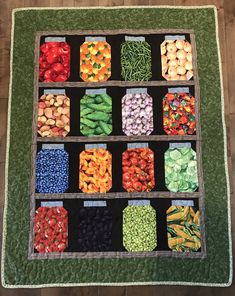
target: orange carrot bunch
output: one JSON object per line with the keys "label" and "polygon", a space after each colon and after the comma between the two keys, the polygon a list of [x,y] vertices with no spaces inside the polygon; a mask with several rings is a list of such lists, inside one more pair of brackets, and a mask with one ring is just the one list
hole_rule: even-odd
{"label": "orange carrot bunch", "polygon": [[111,75],[111,46],[105,41],[86,41],[81,45],[80,50],[80,76],[83,81],[91,82],[106,81]]}

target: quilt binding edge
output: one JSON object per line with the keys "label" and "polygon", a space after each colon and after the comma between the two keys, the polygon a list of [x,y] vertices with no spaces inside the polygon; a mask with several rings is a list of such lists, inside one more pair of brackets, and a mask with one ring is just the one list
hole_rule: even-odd
{"label": "quilt binding edge", "polygon": [[[137,6],[124,6],[108,7],[104,6],[86,7],[32,7],[16,8],[12,10],[11,40],[10,59],[10,73],[9,90],[8,107],[7,130],[6,155],[5,172],[5,192],[3,220],[2,245],[1,268],[1,280],[3,288],[34,288],[57,287],[95,286],[124,286],[147,285],[183,285],[188,286],[223,287],[229,287],[232,283],[233,274],[232,245],[231,220],[231,199],[227,154],[227,135],[224,108],[224,93],[222,69],[221,55],[219,39],[217,7],[215,5],[189,6],[176,6],[166,5],[144,6],[135,5]],[[50,10],[91,9],[125,9],[127,8],[137,9],[140,8],[144,9],[153,8],[186,9],[200,9],[213,8],[214,12],[215,20],[216,38],[220,77],[221,99],[221,107],[223,131],[224,151],[224,157],[227,192],[228,222],[229,253],[230,264],[229,265],[229,279],[227,283],[205,283],[195,282],[173,281],[138,282],[113,282],[101,283],[97,282],[89,283],[56,283],[48,284],[26,285],[15,285],[7,284],[4,277],[5,249],[6,237],[7,233],[6,228],[8,201],[8,175],[9,159],[10,137],[11,109],[12,91],[13,53],[14,37],[15,15],[16,11],[35,10]]]}

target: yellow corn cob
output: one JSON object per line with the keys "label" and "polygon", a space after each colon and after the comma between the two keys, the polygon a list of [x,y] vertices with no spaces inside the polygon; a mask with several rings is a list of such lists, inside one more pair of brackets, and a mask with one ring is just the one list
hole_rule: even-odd
{"label": "yellow corn cob", "polygon": [[193,231],[196,236],[200,239],[201,238],[201,234],[200,231]]}
{"label": "yellow corn cob", "polygon": [[176,220],[185,220],[186,216],[187,217],[189,210],[189,206],[185,206],[183,210],[177,213],[171,214],[173,215],[168,215],[167,219],[167,223],[168,222]]}
{"label": "yellow corn cob", "polygon": [[175,238],[169,238],[168,241],[169,248],[173,248],[175,246],[183,243],[184,241],[185,243],[185,239],[183,238],[173,237]]}
{"label": "yellow corn cob", "polygon": [[192,237],[190,235],[183,231],[179,229],[176,231],[177,236],[180,237],[184,238],[190,241],[193,241]]}
{"label": "yellow corn cob", "polygon": [[195,242],[191,242],[187,241],[185,242],[184,243],[183,241],[182,246],[192,249],[196,249],[196,245]]}
{"label": "yellow corn cob", "polygon": [[175,206],[171,206],[171,208],[170,206],[166,212],[168,215],[172,212],[178,208]]}
{"label": "yellow corn cob", "polygon": [[194,223],[198,225],[200,225],[200,213],[201,212],[197,211],[193,219]]}
{"label": "yellow corn cob", "polygon": [[192,216],[192,219],[195,215],[195,214],[194,210],[191,206],[189,210],[190,211],[190,215]]}

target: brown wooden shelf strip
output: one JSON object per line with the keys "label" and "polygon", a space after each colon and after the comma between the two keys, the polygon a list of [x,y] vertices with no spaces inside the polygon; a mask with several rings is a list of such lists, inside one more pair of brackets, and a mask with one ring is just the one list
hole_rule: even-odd
{"label": "brown wooden shelf strip", "polygon": [[53,253],[34,253],[28,256],[28,259],[50,259],[81,258],[102,258],[106,257],[111,258],[118,258],[123,257],[130,258],[135,257],[133,258],[140,257],[147,257],[168,256],[173,257],[200,258],[204,258],[206,253],[202,252],[189,252],[179,253],[171,251],[163,251],[141,252],[117,252],[113,251],[111,252],[75,252]]}
{"label": "brown wooden shelf strip", "polygon": [[184,141],[199,140],[196,135],[188,135],[182,136],[174,135],[176,136],[160,135],[152,135],[148,136],[95,136],[89,137],[79,136],[57,137],[39,137],[37,138],[37,142],[116,142],[125,141],[129,142],[138,141]]}
{"label": "brown wooden shelf strip", "polygon": [[38,86],[42,88],[47,87],[54,87],[52,88],[61,87],[80,87],[89,88],[114,86],[125,87],[130,87],[134,86],[137,87],[164,86],[176,86],[174,85],[181,86],[188,86],[195,85],[195,81],[194,80],[184,81],[181,80],[177,81],[141,81],[137,82],[133,81],[126,81],[108,80],[110,81],[98,82],[58,82],[46,83],[40,82],[39,81]]}
{"label": "brown wooden shelf strip", "polygon": [[198,192],[183,192],[177,193],[166,191],[155,191],[153,192],[110,192],[103,194],[105,193],[97,193],[91,194],[79,192],[80,193],[63,193],[55,194],[39,193],[35,193],[35,198],[38,199],[118,199],[129,198],[127,199],[136,198],[147,198],[151,199],[156,198],[179,198],[177,199],[186,198],[188,199],[193,198],[199,198],[202,194]]}

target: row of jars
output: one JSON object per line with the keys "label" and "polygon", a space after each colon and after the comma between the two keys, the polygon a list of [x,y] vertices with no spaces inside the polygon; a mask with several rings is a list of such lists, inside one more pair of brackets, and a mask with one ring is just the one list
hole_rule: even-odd
{"label": "row of jars", "polygon": [[[108,80],[111,76],[111,64],[112,60],[111,53],[111,47],[104,37],[93,36],[95,37],[85,37],[85,41],[80,47],[80,76],[83,81],[88,82],[100,82]],[[162,76],[167,80],[190,80],[193,76],[192,51],[192,46],[185,38],[185,36],[173,36],[165,35],[165,41],[160,45]],[[121,75],[124,81],[146,81],[151,79],[152,75],[152,55],[150,43],[146,42],[144,37],[125,36],[125,41],[121,45],[120,51]],[[71,52],[70,45],[66,42],[66,38],[60,37],[59,38],[47,37],[44,43],[40,46],[39,69],[39,80],[45,82],[62,82],[68,80],[70,76]]]}
{"label": "row of jars", "polygon": [[[45,90],[45,93],[39,98],[38,105],[38,114],[37,123],[38,133],[43,137],[64,137],[70,132],[70,98],[66,95],[65,90]],[[86,94],[80,99],[80,122],[80,131],[83,136],[107,136],[111,134],[113,129],[112,112],[113,114],[112,98],[106,93],[106,89],[97,89],[93,90],[86,90]],[[171,92],[167,93],[162,99],[163,119],[163,126],[164,132],[168,135],[193,135],[196,131],[195,108],[195,98],[189,92],[183,92],[188,89],[174,88]],[[153,98],[147,93],[147,89],[127,89],[127,94],[121,99],[122,111],[122,131],[128,136],[149,135],[154,131],[153,112]]]}
{"label": "row of jars", "polygon": [[[76,249],[80,252],[91,252],[114,251],[113,239],[114,233],[117,229],[114,224],[113,213],[107,205],[105,201],[84,201],[82,207],[77,209],[77,216],[76,221],[77,225],[76,236]],[[158,226],[161,220],[158,216],[158,208],[151,205],[150,200],[129,200],[127,205],[122,212],[122,244],[125,250],[129,252],[134,252],[155,251],[158,245],[158,240],[163,238],[158,237]],[[41,253],[66,252],[68,247],[68,225],[70,217],[69,212],[63,205],[63,201],[52,201],[50,202],[41,202],[40,206],[36,210],[34,221],[34,247],[37,252]],[[194,206],[194,202],[189,200],[173,200],[171,206],[166,210],[165,214],[167,226],[167,238],[168,248],[173,251],[180,252],[194,252],[199,250],[201,246],[200,217],[200,211]]]}
{"label": "row of jars", "polygon": [[[106,144],[86,144],[85,149],[79,155],[79,174],[77,186],[84,193],[107,193],[112,187],[113,172],[112,171],[112,156],[111,152],[107,150]],[[126,150],[122,153],[122,186],[126,192],[149,192],[154,190],[156,177],[154,167],[157,155],[148,147],[148,143],[129,143]],[[36,190],[40,193],[62,193],[67,191],[69,186],[69,154],[64,148],[64,144],[43,144],[42,149],[37,153],[36,164]],[[169,143],[169,149],[164,153],[165,179],[165,185],[168,190],[172,192],[192,192],[197,190],[198,186],[197,158],[196,153],[191,147],[191,143]]]}

